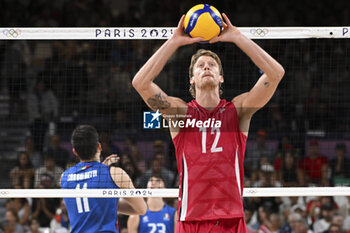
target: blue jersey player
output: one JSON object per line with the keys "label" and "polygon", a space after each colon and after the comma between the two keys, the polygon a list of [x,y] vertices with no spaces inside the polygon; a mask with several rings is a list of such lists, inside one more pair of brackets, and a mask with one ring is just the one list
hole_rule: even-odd
{"label": "blue jersey player", "polygon": [[[80,125],[73,132],[71,139],[74,154],[80,159],[79,163],[65,171],[62,176],[61,181],[61,188],[66,189],[105,189],[134,188],[132,181],[125,171],[118,167],[108,166],[116,161],[116,155],[109,156],[102,164],[100,161],[101,145],[98,140],[99,136],[95,128],[88,125]],[[118,202],[118,198],[64,198],[65,203],[71,226],[71,233],[97,233],[102,232],[107,233],[114,233],[118,232],[117,227],[117,212],[128,215],[133,214],[144,214],[147,208],[143,198],[125,198]]]}
{"label": "blue jersey player", "polygon": [[[128,233],[174,233],[176,220],[176,210],[168,205],[164,202],[162,197],[151,197],[147,199],[148,209],[145,215],[131,215],[128,220]],[[147,188],[164,188],[165,186],[164,181],[162,177],[156,175],[152,175],[149,179],[147,184]]]}

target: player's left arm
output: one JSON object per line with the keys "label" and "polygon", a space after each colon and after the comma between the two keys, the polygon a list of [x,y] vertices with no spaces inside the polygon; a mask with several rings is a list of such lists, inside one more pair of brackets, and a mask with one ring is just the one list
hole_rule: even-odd
{"label": "player's left arm", "polygon": [[[141,197],[131,197],[129,198],[124,198],[118,202],[118,212],[127,215],[143,215],[145,214],[147,210],[147,206],[143,198]],[[122,189],[133,189],[135,188],[132,181],[127,173],[122,169],[118,167],[110,167],[110,173],[113,180],[118,187]]]}
{"label": "player's left arm", "polygon": [[224,42],[231,42],[236,44],[244,53],[248,55],[253,62],[262,70],[263,74],[251,90],[239,96],[233,100],[237,108],[238,112],[240,118],[245,118],[249,119],[252,115],[266,104],[270,100],[274,93],[285,72],[283,67],[273,58],[259,46],[240,32],[235,26],[233,26],[227,16],[224,13],[223,16],[226,22],[225,29],[221,35],[210,40],[210,43],[214,43],[219,41]]}
{"label": "player's left arm", "polygon": [[138,231],[140,219],[139,215],[130,215],[127,222],[128,233],[138,233]]}

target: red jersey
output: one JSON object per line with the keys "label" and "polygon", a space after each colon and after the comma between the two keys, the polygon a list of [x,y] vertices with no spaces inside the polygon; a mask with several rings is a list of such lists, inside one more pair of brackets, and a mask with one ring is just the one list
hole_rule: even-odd
{"label": "red jersey", "polygon": [[243,164],[246,141],[247,137],[240,131],[238,118],[236,109],[233,103],[222,99],[219,104],[213,111],[209,111],[202,107],[194,100],[188,103],[187,117],[185,119],[185,127],[181,129],[177,136],[173,140],[176,151],[177,164],[179,173],[179,199],[178,212],[180,221],[195,221],[244,217],[242,198],[244,179],[244,169]]}
{"label": "red jersey", "polygon": [[327,159],[323,156],[319,155],[317,158],[311,159],[310,157],[304,158],[302,162],[301,167],[307,175],[307,176],[311,178],[311,182],[315,182],[316,183],[320,181],[322,177],[322,167],[327,163]]}

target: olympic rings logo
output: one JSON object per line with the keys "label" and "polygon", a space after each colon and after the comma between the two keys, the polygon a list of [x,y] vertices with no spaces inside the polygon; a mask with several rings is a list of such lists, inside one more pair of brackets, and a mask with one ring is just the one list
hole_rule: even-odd
{"label": "olympic rings logo", "polygon": [[251,29],[250,32],[253,36],[258,37],[262,37],[266,36],[269,32],[269,30],[265,28],[264,29],[258,28],[256,29]]}
{"label": "olympic rings logo", "polygon": [[0,194],[0,196],[5,196],[9,195],[9,191],[1,191]]}
{"label": "olympic rings logo", "polygon": [[255,189],[246,189],[246,192],[250,194],[256,194],[258,191]]}
{"label": "olympic rings logo", "polygon": [[3,33],[3,35],[9,38],[17,38],[20,34],[21,36],[21,30],[19,29],[4,29],[2,33]]}

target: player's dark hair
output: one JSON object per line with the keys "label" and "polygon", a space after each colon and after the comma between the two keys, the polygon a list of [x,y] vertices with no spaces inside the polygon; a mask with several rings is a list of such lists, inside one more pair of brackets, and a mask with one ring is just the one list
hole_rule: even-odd
{"label": "player's dark hair", "polygon": [[168,188],[167,187],[164,177],[160,174],[154,173],[152,173],[148,180],[148,181],[152,178],[156,178],[161,180],[164,184],[164,188]]}
{"label": "player's dark hair", "polygon": [[153,173],[152,173],[148,180],[149,180],[153,177],[161,180],[165,183],[165,180],[161,174]]}
{"label": "player's dark hair", "polygon": [[88,160],[93,158],[97,151],[97,149],[99,138],[97,131],[93,126],[87,125],[81,125],[76,128],[75,129],[72,134],[71,141],[73,147],[77,153],[80,159],[84,160]]}

